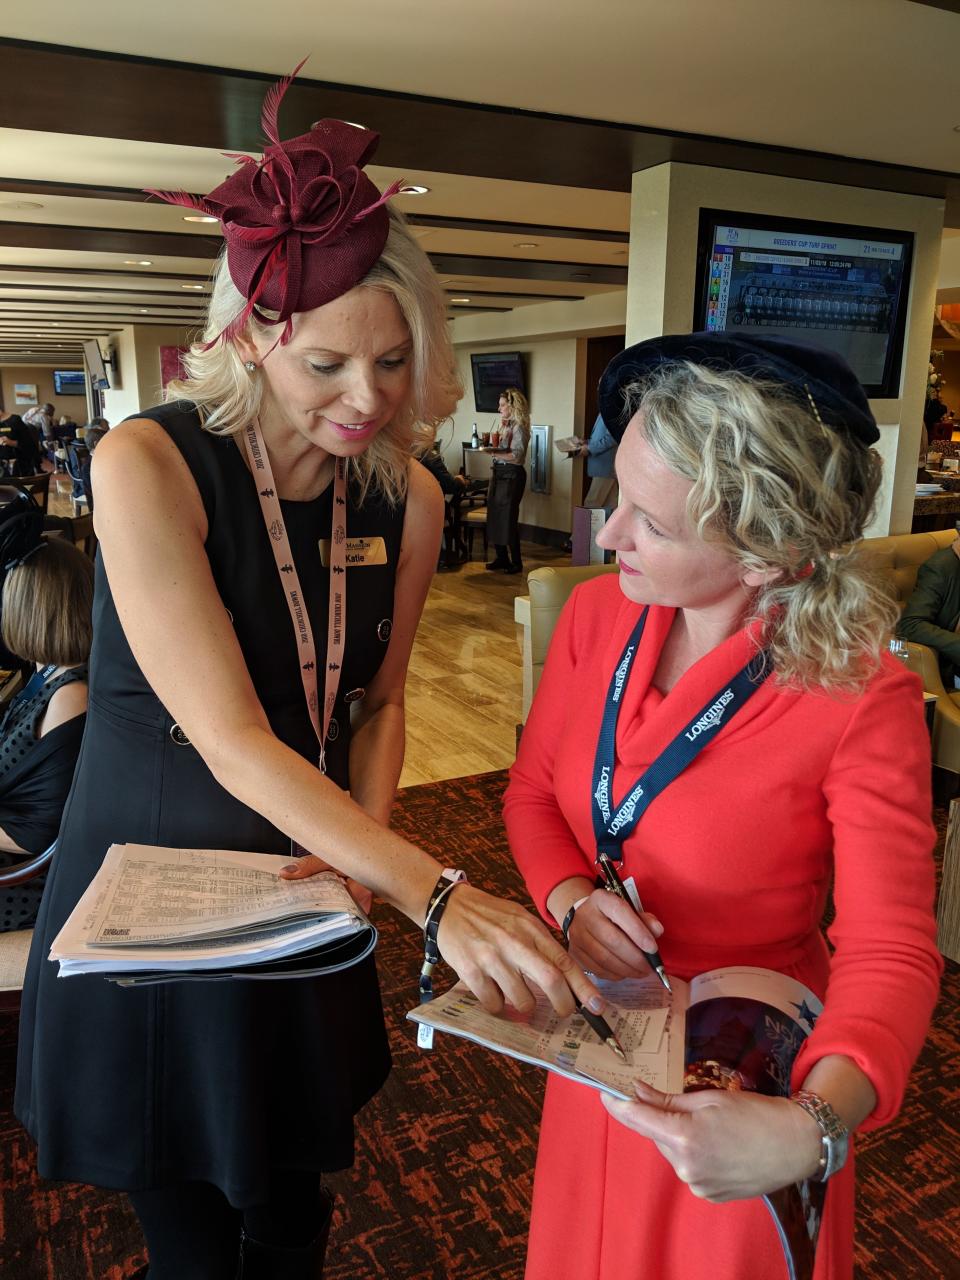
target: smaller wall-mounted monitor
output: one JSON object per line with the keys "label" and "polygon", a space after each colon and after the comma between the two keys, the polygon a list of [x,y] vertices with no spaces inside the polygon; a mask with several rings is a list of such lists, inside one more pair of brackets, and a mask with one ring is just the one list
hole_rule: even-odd
{"label": "smaller wall-mounted monitor", "polygon": [[59,395],[86,395],[86,376],[82,370],[54,370],[53,377],[55,392]]}
{"label": "smaller wall-mounted monitor", "polygon": [[870,398],[898,398],[900,393],[901,365],[913,243],[910,232],[711,210],[701,210],[694,329],[781,335],[829,348],[847,359]]}
{"label": "smaller wall-mounted monitor", "polygon": [[90,376],[92,387],[98,390],[110,390],[110,384],[98,342],[94,340],[85,340],[82,344],[85,362]]}
{"label": "smaller wall-mounted monitor", "polygon": [[519,353],[487,353],[471,354],[471,361],[476,411],[497,413],[500,396],[505,389],[514,388],[526,394],[526,382],[523,361]]}

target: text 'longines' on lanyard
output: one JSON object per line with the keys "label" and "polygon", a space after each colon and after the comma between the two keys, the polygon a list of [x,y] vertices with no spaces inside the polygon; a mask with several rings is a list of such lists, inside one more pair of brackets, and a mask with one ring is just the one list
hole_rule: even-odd
{"label": "text 'longines' on lanyard", "polygon": [[622,700],[645,626],[648,611],[645,607],[619,659],[607,692],[595,759],[591,806],[596,850],[617,863],[622,857],[622,845],[631,836],[643,814],[655,798],[670,785],[758,689],[772,671],[768,652],[760,652],[710,699],[636,781],[614,812],[612,790],[616,752],[615,735]]}
{"label": "text 'longines' on lanyard", "polygon": [[320,747],[319,768],[325,773],[325,745],[339,685],[346,629],[346,458],[335,458],[332,530],[331,534],[328,627],[322,724],[319,713],[315,643],[306,605],[291,549],[270,463],[258,419],[253,419],[243,432],[246,453],[256,485],[262,513],[298,643],[301,677],[310,718]]}

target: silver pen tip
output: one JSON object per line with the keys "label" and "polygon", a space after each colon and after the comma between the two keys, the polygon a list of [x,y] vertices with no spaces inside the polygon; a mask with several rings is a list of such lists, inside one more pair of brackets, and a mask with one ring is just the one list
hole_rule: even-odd
{"label": "silver pen tip", "polygon": [[605,1042],[608,1046],[622,1061],[626,1062],[627,1060],[625,1052],[615,1036],[611,1035]]}
{"label": "silver pen tip", "polygon": [[658,965],[656,972],[667,991],[672,993],[672,987],[663,967]]}

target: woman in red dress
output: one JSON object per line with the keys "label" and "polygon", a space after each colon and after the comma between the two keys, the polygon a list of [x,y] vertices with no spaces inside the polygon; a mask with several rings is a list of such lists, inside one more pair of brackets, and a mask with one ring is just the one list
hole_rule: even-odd
{"label": "woman in red dress", "polygon": [[[783,1280],[785,1259],[761,1195],[807,1177],[830,1178],[814,1276],[834,1280],[852,1276],[853,1170],[845,1134],[877,1127],[894,1117],[936,999],[941,962],[934,943],[930,759],[917,680],[884,652],[896,610],[851,552],[869,516],[879,481],[878,432],[863,391],[845,362],[827,351],[771,338],[702,334],[643,342],[615,358],[601,382],[601,413],[617,438],[621,504],[599,537],[619,558],[619,575],[601,575],[576,589],[559,622],[507,793],[505,812],[513,852],[544,917],[567,928],[571,953],[587,970],[608,979],[649,976],[646,954],[659,948],[668,972],[684,979],[722,965],[760,965],[798,978],[824,1000],[824,1010],[796,1058],[791,1084],[807,1104],[734,1090],[668,1095],[638,1083],[635,1102],[620,1102],[558,1077],[548,1083],[535,1185],[527,1280],[690,1280]],[[614,815],[653,761],[671,761],[693,719],[720,700],[724,709],[700,737],[706,744],[661,791],[617,833],[603,820],[603,798]],[[597,847],[609,843],[648,909],[641,915],[595,885]],[[827,943],[820,926],[831,881],[837,910]],[[727,706],[727,691],[746,667],[749,695]],[[600,738],[616,701],[615,734]]]}

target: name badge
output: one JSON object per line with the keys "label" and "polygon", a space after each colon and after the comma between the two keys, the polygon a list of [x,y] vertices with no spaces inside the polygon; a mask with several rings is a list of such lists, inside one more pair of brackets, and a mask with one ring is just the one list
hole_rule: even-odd
{"label": "name badge", "polygon": [[[359,567],[388,564],[384,539],[380,537],[347,537],[345,558],[347,567]],[[330,560],[330,539],[325,539],[318,541],[322,567],[328,567]]]}

